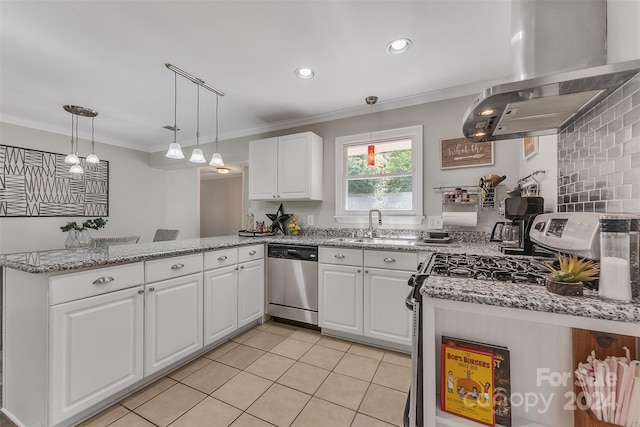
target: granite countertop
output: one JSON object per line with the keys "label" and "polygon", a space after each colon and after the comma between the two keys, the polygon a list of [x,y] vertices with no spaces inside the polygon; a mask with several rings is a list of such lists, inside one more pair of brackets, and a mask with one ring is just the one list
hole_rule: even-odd
{"label": "granite countertop", "polygon": [[386,245],[352,242],[333,242],[334,236],[286,236],[264,237],[241,237],[233,235],[217,237],[188,239],[162,242],[110,246],[106,248],[82,249],[64,249],[0,255],[0,266],[32,273],[45,273],[60,272],[142,261],[166,257],[192,254],[225,248],[267,243],[279,243],[381,250],[416,251],[420,252],[431,251],[445,252],[490,253],[500,254],[495,244],[464,242],[449,245],[431,246]]}
{"label": "granite countertop", "polygon": [[421,288],[421,293],[426,297],[472,303],[560,314],[631,323],[640,323],[640,298],[636,298],[631,302],[627,303],[604,300],[598,297],[597,292],[585,289],[583,297],[576,297],[562,296],[548,292],[543,285],[525,284],[464,278],[454,278],[442,276],[430,276]]}

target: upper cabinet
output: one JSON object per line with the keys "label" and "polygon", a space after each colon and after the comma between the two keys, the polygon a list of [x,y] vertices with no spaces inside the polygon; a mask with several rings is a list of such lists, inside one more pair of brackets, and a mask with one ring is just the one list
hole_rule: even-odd
{"label": "upper cabinet", "polygon": [[249,200],[275,201],[280,200],[322,200],[323,139],[312,132],[305,132],[296,134],[251,141],[249,145]]}

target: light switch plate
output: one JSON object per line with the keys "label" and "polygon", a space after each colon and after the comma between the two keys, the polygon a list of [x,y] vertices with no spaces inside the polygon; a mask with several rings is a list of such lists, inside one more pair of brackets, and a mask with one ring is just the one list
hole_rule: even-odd
{"label": "light switch plate", "polygon": [[313,226],[314,224],[314,216],[312,215],[307,215],[307,225],[309,226]]}
{"label": "light switch plate", "polygon": [[442,217],[440,216],[429,216],[427,217],[428,221],[427,228],[430,229],[441,229],[443,228],[443,224]]}

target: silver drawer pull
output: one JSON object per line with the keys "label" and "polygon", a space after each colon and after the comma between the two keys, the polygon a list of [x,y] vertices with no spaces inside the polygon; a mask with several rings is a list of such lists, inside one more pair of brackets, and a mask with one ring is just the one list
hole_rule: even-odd
{"label": "silver drawer pull", "polygon": [[257,251],[253,250],[249,252],[249,256],[250,254],[251,256],[256,254],[256,252]]}
{"label": "silver drawer pull", "polygon": [[335,254],[334,257],[338,259],[343,259],[346,257],[342,254]]}
{"label": "silver drawer pull", "polygon": [[382,260],[385,262],[389,262],[389,263],[397,261],[395,259],[390,257],[387,257]]}
{"label": "silver drawer pull", "polygon": [[218,261],[223,261],[227,260],[228,257],[226,255],[218,257]]}
{"label": "silver drawer pull", "polygon": [[153,287],[151,287],[147,290],[150,292],[154,292],[155,290],[155,288]]}
{"label": "silver drawer pull", "polygon": [[115,280],[113,277],[101,277],[92,282],[94,285],[98,285],[105,284],[111,282]]}
{"label": "silver drawer pull", "polygon": [[138,290],[138,294],[142,295],[144,292],[144,290],[140,289],[142,290]]}
{"label": "silver drawer pull", "polygon": [[173,270],[177,270],[180,269],[184,267],[184,264],[180,263],[178,263],[171,266],[172,271]]}

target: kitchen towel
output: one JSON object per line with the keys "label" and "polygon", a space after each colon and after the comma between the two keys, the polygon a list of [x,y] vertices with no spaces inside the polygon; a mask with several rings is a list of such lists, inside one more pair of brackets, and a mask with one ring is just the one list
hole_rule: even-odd
{"label": "kitchen towel", "polygon": [[476,211],[468,212],[463,212],[452,211],[448,212],[443,212],[442,215],[443,222],[443,226],[460,227],[476,227],[477,225],[478,216]]}

